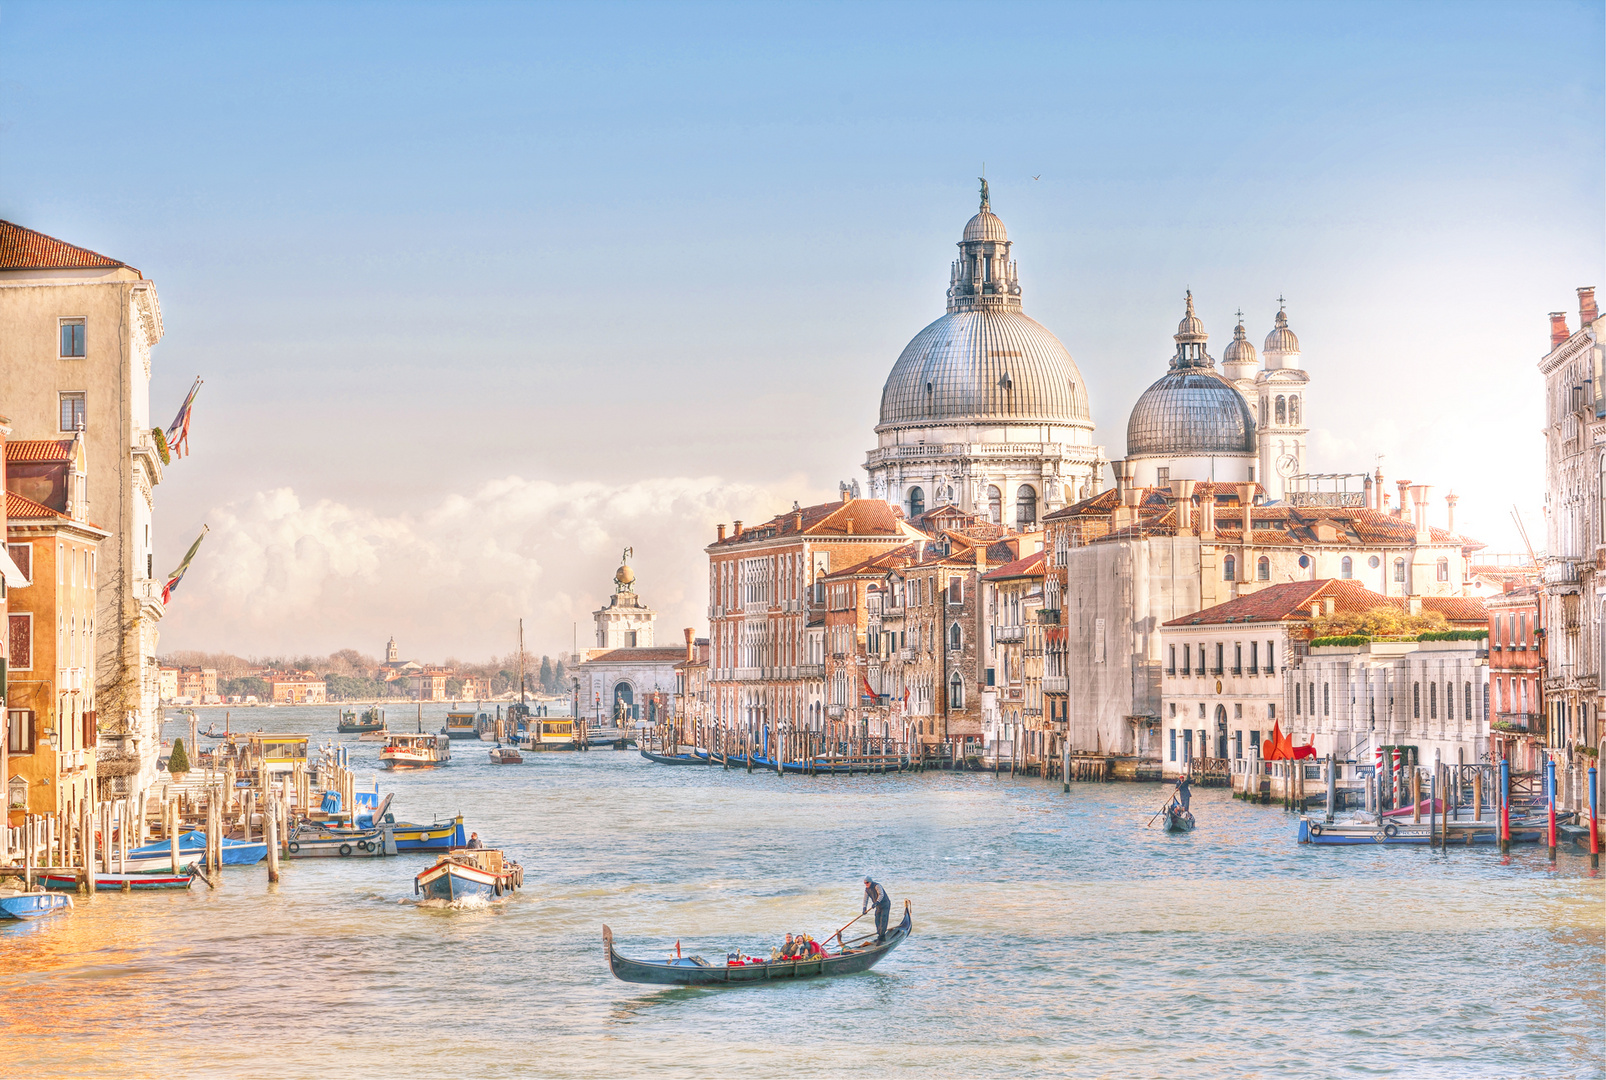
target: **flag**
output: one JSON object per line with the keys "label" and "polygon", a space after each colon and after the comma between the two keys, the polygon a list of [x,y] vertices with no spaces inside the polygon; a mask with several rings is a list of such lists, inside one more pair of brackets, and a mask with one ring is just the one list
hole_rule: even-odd
{"label": "flag", "polygon": [[190,548],[180,564],[168,577],[167,581],[162,590],[162,600],[165,605],[185,574],[199,547],[202,540],[209,530],[208,526],[203,525],[202,531]]}
{"label": "flag", "polygon": [[878,697],[876,691],[874,691],[865,674],[861,672],[861,680],[863,687],[863,697],[873,699]]}
{"label": "flag", "polygon": [[198,376],[174,420],[165,433],[166,440],[175,459],[183,457],[187,450],[187,440],[193,402],[203,382]]}

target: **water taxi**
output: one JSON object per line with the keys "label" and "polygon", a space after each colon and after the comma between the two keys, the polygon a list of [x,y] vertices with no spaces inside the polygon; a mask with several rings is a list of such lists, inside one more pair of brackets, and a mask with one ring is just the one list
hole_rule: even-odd
{"label": "water taxi", "polygon": [[532,717],[527,722],[525,738],[518,743],[520,749],[543,751],[574,750],[576,746],[573,717]]}
{"label": "water taxi", "polygon": [[431,767],[448,763],[451,756],[449,737],[445,734],[404,734],[392,733],[388,737],[380,754],[380,767],[389,768],[412,767]]}
{"label": "water taxi", "polygon": [[494,764],[523,764],[523,759],[518,750],[510,746],[497,746],[489,751],[489,761]]}
{"label": "water taxi", "polygon": [[479,729],[476,724],[476,715],[472,710],[448,712],[443,732],[452,739],[479,739]]}
{"label": "water taxi", "polygon": [[518,863],[507,860],[500,849],[478,848],[453,849],[438,861],[415,877],[415,893],[430,899],[452,901],[475,898],[491,899],[511,892],[523,885],[523,869]]}
{"label": "water taxi", "polygon": [[250,734],[246,737],[253,758],[261,762],[264,773],[269,775],[292,772],[298,763],[305,765],[308,758],[308,744],[310,736],[303,734],[269,734],[260,732]]}

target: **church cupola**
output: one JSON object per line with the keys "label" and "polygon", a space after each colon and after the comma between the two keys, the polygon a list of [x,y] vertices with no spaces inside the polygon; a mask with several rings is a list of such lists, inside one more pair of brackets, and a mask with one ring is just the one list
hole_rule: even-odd
{"label": "church cupola", "polygon": [[1255,347],[1249,343],[1249,334],[1244,329],[1244,313],[1240,311],[1238,315],[1238,325],[1232,328],[1232,341],[1228,342],[1221,355],[1221,372],[1234,382],[1246,380],[1253,381],[1255,377],[1255,369],[1260,366],[1260,357],[1255,354]]}
{"label": "church cupola", "polygon": [[1276,318],[1274,328],[1265,340],[1263,351],[1267,369],[1299,368],[1300,347],[1297,337],[1289,328],[1283,299],[1279,297],[1280,306]]}
{"label": "church cupola", "polygon": [[1190,289],[1186,295],[1186,312],[1173,339],[1177,342],[1177,349],[1170,363],[1171,369],[1214,368],[1214,360],[1208,353],[1206,346],[1208,339],[1202,320],[1196,315]]}
{"label": "church cupola", "polygon": [[953,263],[946,310],[950,313],[980,310],[1021,311],[1020,289],[1016,264],[1010,259],[1011,243],[1001,219],[992,213],[987,181],[982,178],[980,209],[966,225],[960,243],[961,257]]}

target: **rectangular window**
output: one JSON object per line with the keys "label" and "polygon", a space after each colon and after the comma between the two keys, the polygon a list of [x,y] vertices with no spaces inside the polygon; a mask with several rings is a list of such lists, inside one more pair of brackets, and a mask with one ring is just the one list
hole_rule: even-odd
{"label": "rectangular window", "polygon": [[1275,675],[1276,671],[1274,657],[1274,644],[1271,640],[1266,642],[1265,665],[1265,673],[1268,675]]}
{"label": "rectangular window", "polygon": [[1169,646],[1167,675],[1175,677],[1177,668],[1176,661],[1176,649],[1174,645]]}
{"label": "rectangular window", "polygon": [[1217,642],[1215,652],[1215,661],[1213,673],[1218,676],[1224,674],[1224,644]]}
{"label": "rectangular window", "polygon": [[1169,760],[1173,762],[1177,762],[1177,733],[1176,729],[1170,729],[1170,747]]}
{"label": "rectangular window", "polygon": [[1261,744],[1261,732],[1257,730],[1251,730],[1249,734],[1250,738],[1251,752],[1251,756],[1256,757],[1260,756]]}
{"label": "rectangular window", "polygon": [[1243,670],[1242,659],[1243,650],[1241,644],[1235,642],[1234,651],[1234,662],[1232,672],[1235,675],[1241,675]]}
{"label": "rectangular window", "polygon": [[958,605],[962,604],[963,598],[963,578],[955,576],[949,579],[948,588],[948,603],[951,605]]}
{"label": "rectangular window", "polygon": [[1237,730],[1234,734],[1234,740],[1235,758],[1240,760],[1244,757],[1243,752],[1244,734],[1242,730]]}
{"label": "rectangular window", "polygon": [[1275,720],[1276,718],[1276,703],[1268,703],[1267,710],[1268,708],[1267,718]]}
{"label": "rectangular window", "polygon": [[1184,743],[1183,744],[1183,754],[1184,760],[1189,761],[1193,760],[1193,731],[1190,729],[1183,732]]}
{"label": "rectangular window", "polygon": [[1258,674],[1258,656],[1259,652],[1258,647],[1258,642],[1251,642],[1250,647],[1250,653],[1249,672],[1251,675]]}
{"label": "rectangular window", "polygon": [[32,547],[31,543],[20,543],[16,544],[8,544],[8,554],[20,573],[31,583],[32,579]]}
{"label": "rectangular window", "polygon": [[59,395],[60,409],[60,430],[64,432],[76,431],[85,427],[85,394],[81,392],[64,392]]}
{"label": "rectangular window", "polygon": [[1198,649],[1197,654],[1198,659],[1197,663],[1196,674],[1202,676],[1206,674],[1206,648],[1205,643],[1201,642]]}
{"label": "rectangular window", "polygon": [[33,617],[31,613],[9,614],[8,620],[9,640],[8,661],[11,671],[32,670],[32,631]]}
{"label": "rectangular window", "polygon": [[1191,673],[1192,665],[1191,646],[1185,644],[1183,650],[1183,663],[1182,671],[1185,676]]}
{"label": "rectangular window", "polygon": [[1302,714],[1301,701],[1301,684],[1294,683],[1294,714],[1297,716]]}
{"label": "rectangular window", "polygon": [[7,749],[9,754],[32,754],[35,746],[35,714],[33,710],[7,710]]}
{"label": "rectangular window", "polygon": [[84,358],[86,355],[85,318],[64,318],[59,320],[60,330],[60,358]]}

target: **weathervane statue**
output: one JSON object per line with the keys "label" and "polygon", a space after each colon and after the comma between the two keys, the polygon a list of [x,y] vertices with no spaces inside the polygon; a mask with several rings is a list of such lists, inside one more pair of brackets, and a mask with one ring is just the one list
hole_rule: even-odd
{"label": "weathervane statue", "polygon": [[981,188],[981,209],[985,211],[990,209],[989,185],[985,177],[979,177]]}

